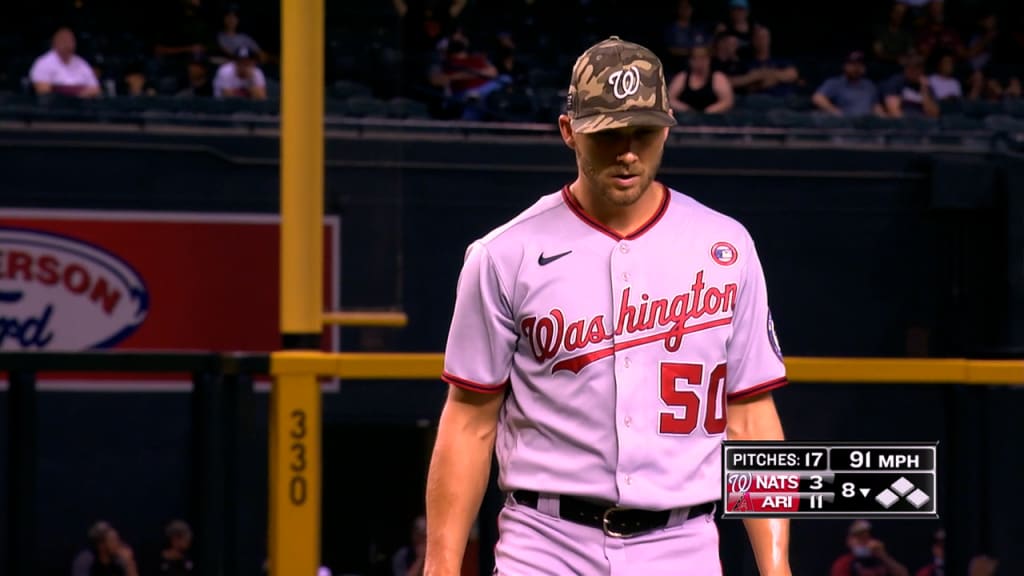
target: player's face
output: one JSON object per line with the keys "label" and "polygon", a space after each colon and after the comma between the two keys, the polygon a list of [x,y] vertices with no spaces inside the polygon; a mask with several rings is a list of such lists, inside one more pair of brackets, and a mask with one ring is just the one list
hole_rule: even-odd
{"label": "player's face", "polygon": [[634,204],[652,184],[660,165],[668,128],[640,126],[609,130],[588,134],[574,134],[575,148],[580,175],[596,198],[601,198],[612,206],[625,207]]}

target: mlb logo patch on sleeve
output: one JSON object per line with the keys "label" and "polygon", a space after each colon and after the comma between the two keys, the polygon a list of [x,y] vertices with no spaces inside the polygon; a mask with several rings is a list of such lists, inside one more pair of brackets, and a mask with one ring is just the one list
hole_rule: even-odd
{"label": "mlb logo patch on sleeve", "polygon": [[734,246],[727,242],[718,242],[711,247],[711,256],[715,262],[723,266],[730,266],[736,262],[738,255]]}

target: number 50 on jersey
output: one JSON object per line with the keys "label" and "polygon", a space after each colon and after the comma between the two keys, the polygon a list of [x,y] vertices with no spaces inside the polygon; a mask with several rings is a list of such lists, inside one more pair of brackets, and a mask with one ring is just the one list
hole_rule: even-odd
{"label": "number 50 on jersey", "polygon": [[722,453],[722,485],[723,518],[778,517],[859,518],[937,518],[936,461],[936,443],[820,443],[725,441]]}

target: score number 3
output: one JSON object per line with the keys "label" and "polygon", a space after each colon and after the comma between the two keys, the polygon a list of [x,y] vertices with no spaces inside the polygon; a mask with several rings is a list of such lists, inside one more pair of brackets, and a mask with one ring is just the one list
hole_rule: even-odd
{"label": "score number 3", "polygon": [[[693,386],[701,386],[703,382],[704,366],[700,364],[670,363],[662,363],[660,370],[660,392],[662,401],[669,407],[682,409],[683,413],[681,417],[677,415],[677,411],[664,411],[659,414],[659,434],[689,435],[696,429],[699,419],[701,400],[695,389],[677,389],[677,380]],[[726,430],[725,398],[725,381],[727,373],[726,363],[718,365],[712,370],[707,388],[706,407],[703,423],[704,431],[710,435],[721,434]]]}

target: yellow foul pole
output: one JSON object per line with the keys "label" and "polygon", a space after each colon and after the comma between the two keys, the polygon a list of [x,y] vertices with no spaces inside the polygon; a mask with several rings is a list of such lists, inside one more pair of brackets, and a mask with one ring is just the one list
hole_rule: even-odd
{"label": "yellow foul pole", "polygon": [[[280,322],[283,348],[319,350],[322,330],[323,218],[324,0],[281,0],[282,62],[280,204],[281,208],[280,277]],[[270,575],[277,576],[308,576],[316,574],[320,562],[321,454],[321,395],[316,375],[311,371],[278,370],[279,363],[272,359],[273,387],[271,396],[269,538]]]}

